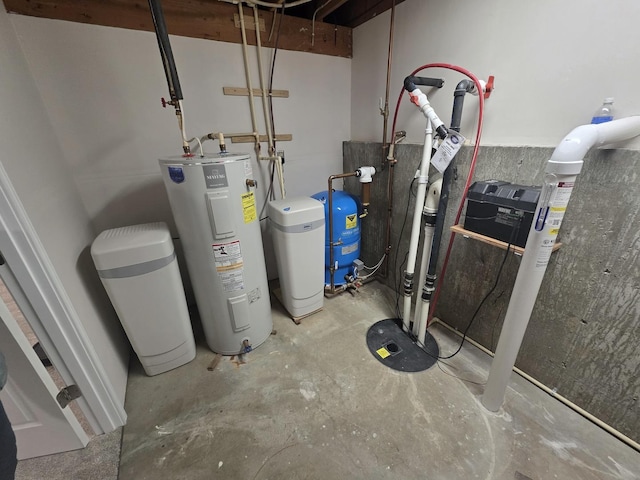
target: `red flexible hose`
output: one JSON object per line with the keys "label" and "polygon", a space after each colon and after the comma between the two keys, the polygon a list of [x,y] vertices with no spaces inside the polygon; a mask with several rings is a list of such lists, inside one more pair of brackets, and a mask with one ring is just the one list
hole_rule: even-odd
{"label": "red flexible hose", "polygon": [[[483,89],[478,78],[469,71],[461,67],[455,65],[440,63],[434,63],[421,66],[412,72],[409,76],[414,76],[423,70],[430,68],[440,68],[453,70],[466,76],[473,81],[478,92],[479,100],[478,122],[477,126],[476,139],[469,171],[455,219],[453,224],[458,224],[463,210],[466,196],[471,183],[477,159],[482,131],[484,110],[484,100]],[[455,239],[455,232],[451,232],[450,238],[442,268],[434,295],[433,300],[431,301],[429,314],[427,322],[427,326],[430,324],[435,310],[445,275],[454,239]],[[399,95],[394,114],[391,132],[392,136],[392,142],[395,135],[397,117],[402,97],[405,90],[403,85]]]}

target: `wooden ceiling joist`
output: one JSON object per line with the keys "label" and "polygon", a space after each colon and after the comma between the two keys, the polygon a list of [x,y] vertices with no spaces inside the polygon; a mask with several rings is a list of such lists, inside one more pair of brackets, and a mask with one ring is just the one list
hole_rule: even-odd
{"label": "wooden ceiling joist", "polygon": [[[146,31],[154,31],[148,3],[142,0],[3,0],[8,12],[17,14],[76,22]],[[235,43],[241,43],[241,32],[234,22],[234,14],[238,15],[238,6],[223,2],[207,0],[163,0],[162,4],[169,34]],[[285,15],[283,16],[278,48],[282,49],[351,58],[352,54],[352,28],[318,22],[315,25],[315,38],[312,46],[312,29],[311,20]],[[260,10],[259,15],[266,25],[271,25],[274,15],[279,15],[279,12]],[[274,47],[276,35],[269,41],[267,34],[263,33],[261,37],[261,44],[266,47]],[[256,40],[255,33],[248,31],[247,38],[249,43],[255,46]],[[245,6],[244,11],[245,17],[253,19],[253,10]]]}
{"label": "wooden ceiling joist", "polygon": [[322,20],[339,8],[349,0],[332,0],[327,3],[318,10],[316,16],[316,20]]}

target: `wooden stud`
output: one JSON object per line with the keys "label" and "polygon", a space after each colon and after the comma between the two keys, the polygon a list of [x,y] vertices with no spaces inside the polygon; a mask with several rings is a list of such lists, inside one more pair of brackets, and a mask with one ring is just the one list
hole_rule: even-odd
{"label": "wooden stud", "polygon": [[[234,87],[223,87],[223,91],[224,95],[235,96],[249,96],[249,92],[248,88]],[[289,90],[272,90],[271,97],[285,98],[289,98]],[[262,97],[262,89],[253,89],[253,95],[258,97]]]}
{"label": "wooden stud", "polygon": [[[255,136],[231,136],[232,143],[255,143]],[[275,141],[292,141],[292,134],[279,134],[275,135]],[[260,142],[264,142],[268,141],[267,135],[259,135]]]}

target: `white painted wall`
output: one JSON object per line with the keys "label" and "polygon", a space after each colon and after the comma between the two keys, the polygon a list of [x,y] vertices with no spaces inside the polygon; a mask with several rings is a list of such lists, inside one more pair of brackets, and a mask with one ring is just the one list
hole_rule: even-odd
{"label": "white painted wall", "polygon": [[94,238],[94,233],[68,166],[48,117],[47,112],[26,63],[8,15],[0,8],[0,140],[0,161],[6,170],[75,310],[74,314],[80,319],[117,393],[124,404],[128,362],[128,347],[117,318],[109,307],[98,278],[92,268],[87,250]]}
{"label": "white painted wall", "polygon": [[[640,114],[640,100],[636,79],[640,71],[637,56],[640,34],[637,24],[640,13],[640,3],[626,0],[581,0],[518,2],[507,0],[488,0],[481,2],[458,0],[407,0],[396,7],[396,22],[390,105],[392,114],[404,77],[422,65],[435,62],[461,65],[481,78],[496,75],[496,90],[486,103],[485,124],[482,143],[489,145],[516,145],[555,146],[574,127],[588,122],[604,97],[615,96],[616,117]],[[354,49],[352,75],[352,140],[382,141],[382,118],[378,112],[378,98],[384,97],[390,12],[386,12],[354,30]],[[449,124],[454,88],[462,76],[441,70],[426,70],[423,75],[445,78],[446,83],[442,90],[430,95],[430,100],[445,123]],[[406,97],[401,107],[397,129],[407,129],[411,143],[422,143],[424,120]],[[466,96],[462,134],[474,136],[478,101]],[[627,143],[628,148],[640,149],[640,139]]]}
{"label": "white painted wall", "polygon": [[[13,15],[12,20],[72,175],[78,186],[82,201],[97,231],[124,225],[161,220],[173,223],[157,160],[161,156],[181,154],[181,142],[173,108],[161,109],[160,97],[168,95],[156,39],[152,33]],[[307,195],[326,189],[326,180],[330,174],[342,171],[342,141],[350,139],[351,60],[347,59],[280,50],[277,55],[273,89],[289,89],[290,98],[274,98],[276,133],[291,133],[294,141],[277,143],[285,152],[285,175],[288,196]],[[248,98],[223,96],[222,86],[245,87],[241,45],[173,36],[171,40],[183,91],[188,136],[200,136],[212,131],[251,132]],[[259,206],[263,205],[267,184],[267,166],[264,161],[259,168],[254,155],[254,171],[260,168],[262,175],[257,196]],[[255,47],[250,47],[253,88],[259,88]],[[252,144],[228,144],[229,150],[253,153]],[[265,133],[261,102],[255,99],[261,132]],[[270,65],[271,51],[264,49],[264,68]],[[206,150],[218,152],[217,143],[209,142]],[[274,276],[274,264],[268,263],[270,276]]]}

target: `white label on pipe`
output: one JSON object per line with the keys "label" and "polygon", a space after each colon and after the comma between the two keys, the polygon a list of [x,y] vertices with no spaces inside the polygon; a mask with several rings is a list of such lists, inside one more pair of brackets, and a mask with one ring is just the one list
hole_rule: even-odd
{"label": "white label on pipe", "polygon": [[560,182],[556,190],[555,195],[551,202],[554,207],[567,206],[574,186],[574,182]]}
{"label": "white label on pipe", "polygon": [[431,163],[441,174],[445,171],[465,141],[465,137],[456,132],[450,132],[441,144],[437,151],[431,159]]}
{"label": "white label on pipe", "polygon": [[569,200],[574,186],[574,182],[560,182],[551,199],[544,222],[543,233],[542,231],[543,238],[537,254],[535,268],[538,269],[545,269],[550,259],[559,229],[566,211]]}
{"label": "white label on pipe", "polygon": [[543,241],[541,246],[540,246],[536,260],[535,268],[538,269],[542,268],[542,269],[546,268],[550,258],[553,250],[554,240],[548,238]]}

